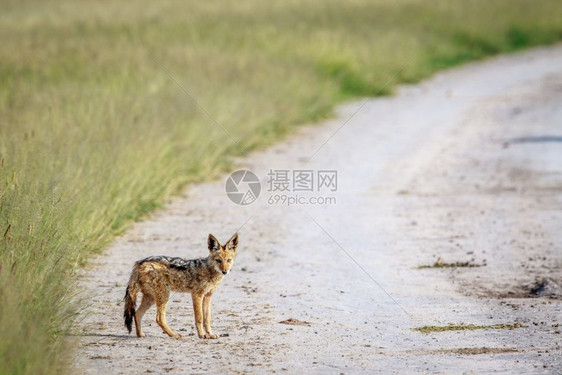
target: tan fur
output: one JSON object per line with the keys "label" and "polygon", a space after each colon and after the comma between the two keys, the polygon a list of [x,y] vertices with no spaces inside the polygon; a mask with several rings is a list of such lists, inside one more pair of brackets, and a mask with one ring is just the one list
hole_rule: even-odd
{"label": "tan fur", "polygon": [[[145,313],[154,303],[157,307],[156,323],[170,336],[180,339],[181,335],[174,333],[167,323],[166,318],[166,309],[171,291],[178,292],[191,293],[196,327],[199,338],[212,339],[219,337],[211,331],[211,299],[224,277],[228,273],[234,262],[238,244],[238,237],[236,233],[223,247],[214,236],[210,234],[208,240],[209,256],[206,258],[190,260],[160,256],[150,257],[137,262],[134,266],[130,277],[125,298],[125,324],[131,332],[131,322],[134,316],[136,333],[137,337],[145,337],[140,324]],[[139,291],[142,292],[142,302],[135,313],[136,298]]]}

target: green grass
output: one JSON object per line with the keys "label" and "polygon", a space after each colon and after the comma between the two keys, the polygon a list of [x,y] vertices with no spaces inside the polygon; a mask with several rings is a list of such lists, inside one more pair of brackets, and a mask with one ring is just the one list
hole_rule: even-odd
{"label": "green grass", "polygon": [[460,324],[455,324],[451,323],[446,326],[425,326],[414,328],[414,330],[423,333],[428,333],[450,331],[463,331],[470,330],[493,329],[507,329],[512,330],[518,328],[525,328],[527,327],[519,323],[509,324],[498,324],[488,325]]}
{"label": "green grass", "polygon": [[[372,1],[354,0],[330,1],[310,0],[256,1],[136,0],[132,2],[69,0],[3,0],[0,15],[0,279],[0,374],[54,374],[64,370],[72,344],[63,339],[80,306],[71,303],[75,287],[72,271],[128,225],[159,206],[184,184],[215,177],[230,166],[229,158],[276,141],[300,124],[328,117],[336,103],[359,96],[390,94],[395,83],[415,82],[439,70],[471,60],[562,39],[562,4],[559,0]],[[240,142],[236,144],[226,137],[167,76],[162,67],[195,96],[200,104]]]}

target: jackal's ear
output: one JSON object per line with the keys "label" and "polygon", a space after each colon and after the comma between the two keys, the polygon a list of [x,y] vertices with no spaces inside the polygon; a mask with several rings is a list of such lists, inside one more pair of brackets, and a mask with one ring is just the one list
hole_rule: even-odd
{"label": "jackal's ear", "polygon": [[219,251],[221,247],[219,241],[211,234],[209,234],[208,239],[208,248],[210,252]]}
{"label": "jackal's ear", "polygon": [[235,252],[237,251],[238,243],[238,233],[235,233],[229,240],[226,245],[226,249],[230,251]]}

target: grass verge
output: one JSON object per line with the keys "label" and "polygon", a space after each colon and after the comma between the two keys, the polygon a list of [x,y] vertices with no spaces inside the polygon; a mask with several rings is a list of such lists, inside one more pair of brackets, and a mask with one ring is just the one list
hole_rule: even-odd
{"label": "grass verge", "polygon": [[[4,0],[0,18],[0,277],[0,374],[53,374],[65,369],[65,353],[73,352],[63,338],[79,308],[73,304],[73,270],[125,229],[128,223],[161,206],[165,199],[187,183],[212,178],[229,167],[229,157],[271,144],[300,124],[327,117],[336,103],[358,96],[389,94],[396,83],[418,81],[438,70],[497,53],[562,40],[562,3],[557,0],[479,0],[422,2],[418,0],[274,1],[241,0],[236,2],[176,0],[122,2],[73,0]],[[169,77],[168,73],[197,99],[198,103],[234,137],[234,142],[209,120]]]}

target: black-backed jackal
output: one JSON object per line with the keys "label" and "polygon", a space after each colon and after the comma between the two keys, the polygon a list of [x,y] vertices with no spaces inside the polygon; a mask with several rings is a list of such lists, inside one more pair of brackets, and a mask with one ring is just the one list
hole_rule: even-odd
{"label": "black-backed jackal", "polygon": [[[197,332],[200,338],[209,339],[215,339],[219,337],[211,331],[211,299],[224,277],[229,271],[233,265],[238,245],[238,236],[236,232],[224,246],[211,234],[209,234],[208,241],[209,256],[206,258],[187,260],[181,258],[164,256],[152,256],[136,262],[133,268],[126,291],[124,315],[125,325],[130,334],[132,327],[132,322],[134,318],[137,337],[145,337],[141,327],[141,320],[146,311],[155,303],[157,307],[156,323],[170,336],[180,339],[181,335],[173,332],[167,324],[166,319],[166,309],[170,291],[191,293]],[[139,308],[135,312],[137,293],[142,291],[142,300]]]}

